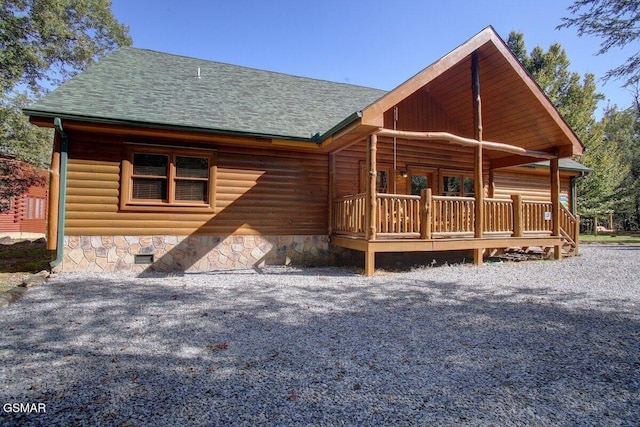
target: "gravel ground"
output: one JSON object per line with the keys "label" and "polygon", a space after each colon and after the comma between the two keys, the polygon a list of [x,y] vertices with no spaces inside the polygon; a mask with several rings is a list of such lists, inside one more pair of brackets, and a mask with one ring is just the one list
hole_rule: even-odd
{"label": "gravel ground", "polygon": [[[495,264],[478,267],[467,265],[426,268],[403,273],[383,273],[368,279],[340,269],[270,268],[266,270],[140,277],[120,275],[62,275],[28,291],[25,298],[0,311],[0,378],[2,382],[0,425],[114,425],[118,426],[229,425],[314,425],[627,426],[640,424],[640,246],[583,246],[581,257],[564,260]],[[46,413],[15,414],[5,403],[33,403],[46,405]]]}

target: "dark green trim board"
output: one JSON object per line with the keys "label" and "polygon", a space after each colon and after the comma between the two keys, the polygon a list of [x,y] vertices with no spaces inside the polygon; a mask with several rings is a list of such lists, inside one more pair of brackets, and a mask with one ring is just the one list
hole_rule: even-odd
{"label": "dark green trim board", "polygon": [[59,172],[60,174],[59,181],[58,221],[56,247],[56,258],[49,263],[52,269],[62,262],[64,251],[64,233],[66,202],[67,175],[68,151],[69,142],[68,137],[62,126],[62,119],[58,117],[54,117],[54,126],[60,137],[60,163]]}

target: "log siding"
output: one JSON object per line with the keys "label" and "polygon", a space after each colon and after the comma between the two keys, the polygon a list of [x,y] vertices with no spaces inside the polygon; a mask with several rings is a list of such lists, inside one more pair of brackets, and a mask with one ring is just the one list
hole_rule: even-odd
{"label": "log siding", "polygon": [[[70,138],[65,236],[137,235],[257,235],[279,235],[286,229],[286,235],[327,235],[328,159],[326,155],[274,150],[260,150],[222,145],[208,146],[217,149],[217,167],[215,183],[215,205],[213,213],[194,213],[164,208],[160,211],[124,211],[120,209],[122,165],[126,157],[124,144],[129,138],[118,138],[104,135],[74,134]],[[178,141],[160,141],[170,145],[178,145]],[[203,148],[201,144],[190,144],[189,148]]]}

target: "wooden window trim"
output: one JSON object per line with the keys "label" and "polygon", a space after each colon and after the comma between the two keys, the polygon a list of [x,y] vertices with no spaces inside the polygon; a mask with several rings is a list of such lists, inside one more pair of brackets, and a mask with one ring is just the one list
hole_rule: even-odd
{"label": "wooden window trim", "polygon": [[439,181],[440,190],[439,194],[444,195],[443,180],[446,177],[460,178],[460,195],[456,197],[474,197],[476,194],[467,195],[464,190],[464,179],[469,178],[474,179],[474,175],[473,171],[462,170],[448,169],[439,169]]}
{"label": "wooden window trim", "polygon": [[[125,154],[121,166],[121,176],[120,211],[174,212],[205,213],[214,213],[215,209],[217,154],[215,150],[192,149],[172,146],[168,147],[143,144],[126,143]],[[135,200],[132,195],[133,187],[132,183],[133,171],[133,158],[135,153],[142,153],[168,155],[169,165],[167,179],[167,187],[168,199],[164,201]],[[207,202],[189,201],[175,201],[175,182],[182,179],[205,180],[203,179],[176,177],[176,160],[178,156],[207,158],[209,161]]]}
{"label": "wooden window trim", "polygon": [[406,169],[407,173],[406,186],[405,191],[407,195],[411,195],[411,175],[420,175],[431,176],[432,180],[430,187],[435,194],[439,194],[438,187],[439,189],[439,178],[438,169],[436,168],[417,165],[407,165]]}

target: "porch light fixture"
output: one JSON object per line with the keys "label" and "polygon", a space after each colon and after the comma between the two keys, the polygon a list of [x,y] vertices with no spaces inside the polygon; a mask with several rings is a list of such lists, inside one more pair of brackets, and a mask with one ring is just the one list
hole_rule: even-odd
{"label": "porch light fixture", "polygon": [[403,178],[407,178],[408,176],[408,172],[406,170],[402,170],[400,173],[401,177]]}

